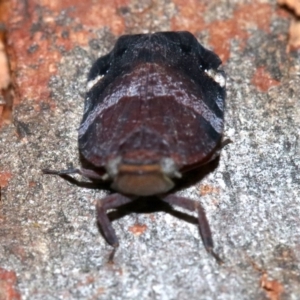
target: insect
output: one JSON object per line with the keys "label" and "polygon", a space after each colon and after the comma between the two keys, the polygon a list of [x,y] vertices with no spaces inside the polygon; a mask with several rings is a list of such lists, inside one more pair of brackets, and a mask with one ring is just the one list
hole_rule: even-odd
{"label": "insect", "polygon": [[206,250],[219,261],[219,257],[214,253],[212,236],[205,212],[200,203],[172,193],[177,181],[189,170],[201,167],[219,156],[222,144],[225,92],[225,73],[219,68],[221,61],[217,55],[203,47],[190,32],[158,32],[153,34],[124,35],[119,38],[111,52],[97,60],[92,67],[88,76],[87,91],[83,117],[79,130],[79,149],[81,168],[56,171],[45,169],[43,173],[58,175],[70,180],[70,174],[80,174],[97,184],[108,183],[112,193],[97,202],[97,220],[108,243],[116,249],[119,243],[116,234],[106,213],[107,209],[114,209],[138,199],[149,201],[147,196],[157,196],[161,201],[198,213],[198,222],[200,234]]}

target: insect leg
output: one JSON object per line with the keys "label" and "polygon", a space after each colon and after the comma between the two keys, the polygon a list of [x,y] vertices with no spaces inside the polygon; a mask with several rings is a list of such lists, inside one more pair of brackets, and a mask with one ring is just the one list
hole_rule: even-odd
{"label": "insect leg", "polygon": [[[59,171],[47,169],[42,169],[43,174],[50,175],[55,175],[60,177],[72,184],[73,184],[79,187],[90,188],[101,188],[106,189],[105,182],[93,182],[79,181],[71,176],[69,175],[71,174],[75,174],[86,175],[86,173],[84,173],[79,169],[75,169],[59,170]],[[98,179],[99,178],[95,176],[91,177],[91,179],[95,179],[94,178]],[[94,175],[91,173],[87,173],[90,175]],[[100,180],[103,178],[99,176]]]}
{"label": "insect leg", "polygon": [[111,223],[106,213],[107,210],[117,208],[134,200],[120,194],[115,193],[97,201],[96,210],[97,208],[97,220],[102,230],[104,237],[109,244],[115,248],[119,245],[117,236],[116,235]]}
{"label": "insect leg", "polygon": [[204,246],[208,253],[209,253],[216,259],[218,263],[222,263],[222,261],[219,257],[213,250],[213,243],[212,236],[210,228],[205,212],[200,203],[187,198],[174,195],[169,195],[165,197],[163,197],[160,199],[171,205],[175,205],[181,207],[190,211],[197,211],[198,215],[198,224],[200,233]]}
{"label": "insect leg", "polygon": [[61,175],[79,174],[80,174],[80,170],[78,169],[70,168],[72,169],[63,170],[59,170],[59,171],[47,169],[42,169],[43,174],[58,175],[60,176]]}
{"label": "insect leg", "polygon": [[80,169],[70,168],[72,169],[61,170],[57,171],[57,170],[46,169],[42,169],[43,174],[56,175],[61,176],[73,174],[79,174],[90,179],[99,180],[105,180],[107,179],[105,175],[101,175],[95,171],[94,170],[86,169],[82,168]]}

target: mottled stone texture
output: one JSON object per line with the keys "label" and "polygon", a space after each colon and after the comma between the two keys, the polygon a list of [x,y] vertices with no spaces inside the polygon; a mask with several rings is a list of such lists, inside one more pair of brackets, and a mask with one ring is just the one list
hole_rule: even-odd
{"label": "mottled stone texture", "polygon": [[[298,299],[300,294],[300,172],[299,128],[300,122],[300,67],[299,52],[287,52],[289,17],[276,6],[275,1],[224,1],[176,0],[62,1],[12,0],[10,4],[11,13],[6,19],[8,50],[15,96],[13,124],[2,125],[0,133],[0,175],[1,191],[0,214],[0,268],[17,275],[17,282],[0,284],[16,285],[23,299],[258,299]],[[195,216],[189,217],[187,212],[159,211],[145,213],[137,208],[110,214],[121,243],[113,264],[107,263],[110,250],[100,234],[96,224],[94,203],[106,192],[75,187],[59,178],[40,175],[42,168],[64,168],[78,165],[77,148],[77,130],[82,114],[87,72],[95,59],[109,51],[118,36],[125,33],[149,32],[159,30],[190,30],[206,46],[216,51],[223,60],[228,79],[225,135],[234,141],[222,151],[218,167],[201,181],[179,193],[202,202],[210,222],[217,251],[225,263],[221,267],[205,251],[197,231]]]}

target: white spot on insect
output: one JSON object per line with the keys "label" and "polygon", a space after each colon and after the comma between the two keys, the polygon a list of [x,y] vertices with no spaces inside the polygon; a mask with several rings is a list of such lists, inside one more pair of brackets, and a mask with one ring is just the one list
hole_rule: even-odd
{"label": "white spot on insect", "polygon": [[89,81],[88,82],[86,87],[86,91],[88,92],[104,77],[104,75],[98,75],[97,77]]}
{"label": "white spot on insect", "polygon": [[109,175],[109,176],[113,178],[113,177],[117,176],[118,172],[118,169],[122,159],[121,160],[121,156],[116,156],[118,157],[109,160],[106,166],[107,171]]}
{"label": "white spot on insect", "polygon": [[182,176],[177,170],[177,168],[173,159],[165,157],[161,159],[160,163],[161,169],[164,174],[168,176],[173,177],[181,178]]}
{"label": "white spot on insect", "polygon": [[224,73],[221,71],[210,69],[209,70],[205,70],[205,73],[210,77],[222,87],[225,87],[226,83],[226,79]]}

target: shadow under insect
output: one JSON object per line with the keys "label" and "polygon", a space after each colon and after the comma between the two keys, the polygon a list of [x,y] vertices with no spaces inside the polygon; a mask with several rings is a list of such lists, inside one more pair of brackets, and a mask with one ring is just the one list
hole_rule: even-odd
{"label": "shadow under insect", "polygon": [[[198,221],[197,217],[181,211],[177,210],[171,205],[163,201],[156,196],[151,196],[149,197],[138,198],[131,202],[123,205],[116,209],[107,213],[108,217],[111,222],[121,219],[124,217],[133,213],[142,214],[149,214],[157,212],[164,212],[169,214],[176,218],[188,223],[195,225],[198,225]],[[203,179],[203,178],[216,169],[219,163],[219,157],[218,157],[200,169],[193,170],[186,173],[184,175],[181,179],[177,181],[175,187],[171,192],[172,193],[178,192],[183,189],[188,188],[194,185]],[[104,238],[103,231],[100,225],[98,223],[98,228]],[[95,186],[90,186],[93,188]]]}

